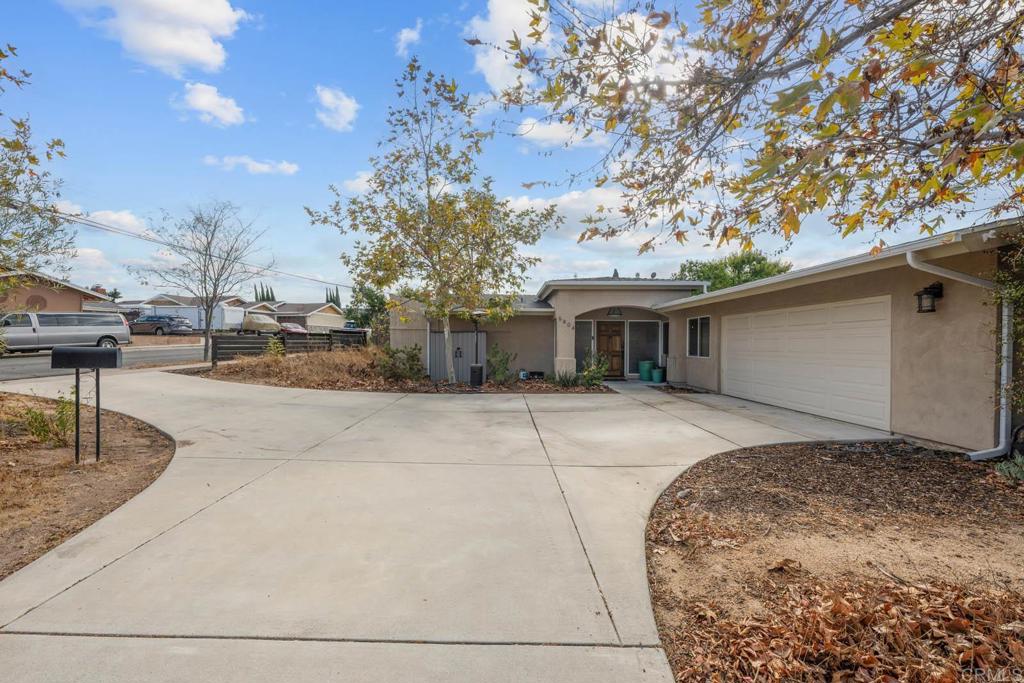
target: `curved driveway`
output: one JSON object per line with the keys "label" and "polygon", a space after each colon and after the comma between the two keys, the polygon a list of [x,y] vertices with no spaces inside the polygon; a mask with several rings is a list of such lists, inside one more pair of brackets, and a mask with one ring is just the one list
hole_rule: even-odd
{"label": "curved driveway", "polygon": [[[620,385],[621,393],[598,395],[417,395],[312,391],[225,383],[153,371],[111,372],[104,380],[104,405],[150,422],[174,436],[179,448],[167,471],[138,497],[0,584],[0,657],[8,681],[182,680],[293,681],[533,681],[607,683],[671,680],[651,613],[645,571],[643,532],[648,511],[659,492],[685,467],[715,452],[768,442],[886,436],[872,430],[718,396],[679,398],[638,385]],[[0,384],[0,389],[54,395],[68,380],[48,379]]]}

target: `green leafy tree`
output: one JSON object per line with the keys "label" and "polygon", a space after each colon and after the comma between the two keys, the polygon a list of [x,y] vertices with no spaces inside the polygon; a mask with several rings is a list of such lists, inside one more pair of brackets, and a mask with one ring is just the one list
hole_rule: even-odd
{"label": "green leafy tree", "polygon": [[370,285],[360,283],[353,287],[349,303],[344,309],[347,320],[354,321],[359,327],[370,329],[372,338],[374,342],[381,345],[386,344],[389,336],[389,316],[388,297],[384,292],[376,289]]}
{"label": "green leafy tree", "polygon": [[254,293],[254,300],[258,302],[268,302],[277,301],[273,288],[262,283],[258,283],[253,287]]}
{"label": "green leafy tree", "polygon": [[118,288],[113,288],[107,292],[107,296],[112,300],[110,301],[116,302],[123,297],[122,293]]}
{"label": "green leafy tree", "polygon": [[379,290],[395,291],[404,299],[422,304],[427,315],[443,321],[448,381],[455,381],[450,319],[453,315],[501,320],[512,315],[515,296],[525,282],[525,274],[539,259],[523,254],[520,248],[535,244],[545,229],[559,223],[553,206],[543,210],[518,210],[494,194],[490,178],[478,179],[477,160],[490,134],[475,127],[472,120],[477,110],[466,94],[460,93],[455,82],[423,69],[414,58],[396,83],[399,104],[390,107],[386,118],[388,131],[380,145],[381,152],[369,160],[373,171],[364,194],[346,200],[332,185],[335,201],[324,211],[306,209],[313,224],[333,226],[343,234],[360,234],[351,254],[342,254],[342,260],[356,280]]}
{"label": "green leafy tree", "polygon": [[632,229],[656,230],[641,252],[672,236],[681,242],[696,230],[718,242],[738,242],[749,249],[764,232],[792,238],[809,215],[820,214],[845,236],[864,230],[875,232],[911,224],[930,234],[948,219],[974,214],[1020,215],[1024,209],[1024,84],[1021,52],[1024,6],[1019,0],[779,0],[704,0],[697,5],[699,24],[691,31],[674,3],[644,0],[596,4],[582,0],[532,0],[530,31],[498,46],[521,71],[521,81],[501,95],[508,108],[539,106],[545,121],[569,127],[577,139],[600,135],[609,145],[602,162],[573,178],[622,187],[622,206],[599,208],[588,220],[581,238],[608,237]]}
{"label": "green leafy tree", "polygon": [[761,252],[753,250],[740,252],[710,260],[689,259],[683,262],[677,275],[678,279],[709,281],[708,290],[711,291],[733,286],[788,272],[792,267],[791,263],[771,259]]}
{"label": "green leafy tree", "polygon": [[[74,231],[66,220],[53,210],[60,195],[60,183],[43,167],[44,163],[65,157],[63,141],[56,139],[48,140],[40,153],[33,143],[30,124],[27,118],[10,118],[3,120],[0,112],[0,181],[0,272],[7,273],[29,270],[37,270],[59,275],[65,273],[67,260],[74,255]],[[28,84],[30,75],[27,71],[14,69],[8,64],[17,54],[16,49],[9,45],[0,51],[0,96],[10,87],[21,88]],[[0,280],[0,296],[20,285],[20,278],[8,276]]]}

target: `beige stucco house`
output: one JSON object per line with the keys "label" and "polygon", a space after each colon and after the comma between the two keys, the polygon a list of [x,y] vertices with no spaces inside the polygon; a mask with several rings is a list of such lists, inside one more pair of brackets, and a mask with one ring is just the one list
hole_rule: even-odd
{"label": "beige stucco house", "polygon": [[[665,366],[670,383],[757,401],[980,452],[1006,443],[1013,418],[1000,404],[1001,371],[1009,371],[1012,354],[996,333],[1009,317],[992,302],[990,287],[1006,232],[1020,230],[1020,223],[1003,221],[947,233],[709,293],[700,282],[630,278],[571,279],[546,282],[535,296],[522,296],[514,317],[505,323],[480,325],[487,346],[494,344],[517,355],[515,367],[547,374],[579,368],[588,351],[611,357],[610,375],[629,378],[635,374],[638,360],[651,359]],[[392,344],[419,344],[434,376],[443,376],[443,353],[438,352],[440,325],[413,312],[392,315]],[[475,356],[472,322],[458,320],[452,326],[470,336],[460,339],[462,358]]]}

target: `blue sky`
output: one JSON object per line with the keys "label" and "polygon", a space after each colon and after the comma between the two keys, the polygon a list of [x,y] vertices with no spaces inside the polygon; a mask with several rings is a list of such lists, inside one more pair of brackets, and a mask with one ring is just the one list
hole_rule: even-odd
{"label": "blue sky", "polygon": [[[511,71],[497,56],[463,42],[468,34],[498,41],[525,17],[525,0],[458,2],[395,1],[386,5],[330,1],[279,2],[246,0],[38,0],[8,4],[3,41],[19,48],[18,65],[33,72],[31,86],[3,94],[4,114],[30,117],[38,141],[57,135],[66,142],[68,157],[51,168],[62,180],[65,206],[116,226],[140,231],[165,210],[180,216],[188,205],[215,199],[232,200],[267,233],[264,248],[281,269],[344,283],[351,281],[337,257],[351,243],[331,230],[309,226],[303,206],[326,207],[330,182],[357,193],[359,176],[383,131],[384,114],[393,97],[393,82],[410,55],[418,55],[428,68],[453,76],[468,92],[483,93],[502,84]],[[513,136],[520,122],[500,114],[500,134],[487,148],[481,170],[494,177],[496,190],[523,206],[555,201],[566,218],[566,227],[529,250],[544,260],[531,276],[531,290],[547,278],[637,273],[669,276],[685,257],[711,258],[719,252],[700,244],[660,246],[652,255],[636,256],[637,237],[575,244],[580,218],[594,205],[613,202],[615,189],[585,187],[524,190],[522,182],[563,177],[564,170],[587,166],[601,153],[598,147],[561,148],[558,129],[532,129],[530,137]],[[130,299],[153,293],[133,279],[124,266],[157,258],[154,245],[81,227],[72,281],[118,288]],[[801,267],[866,250],[870,236],[840,241],[825,228],[808,225],[785,256]],[[280,297],[295,301],[322,301],[323,286],[288,278],[265,278]]]}

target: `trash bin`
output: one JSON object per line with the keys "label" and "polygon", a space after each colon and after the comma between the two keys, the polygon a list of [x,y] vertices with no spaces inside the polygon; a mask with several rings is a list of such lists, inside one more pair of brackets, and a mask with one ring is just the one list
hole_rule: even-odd
{"label": "trash bin", "polygon": [[476,387],[483,385],[483,364],[472,364],[470,367],[470,385]]}
{"label": "trash bin", "polygon": [[663,383],[665,380],[665,369],[661,367],[654,367],[651,372],[652,382],[657,383]]}
{"label": "trash bin", "polygon": [[648,382],[652,380],[652,370],[654,366],[654,360],[643,360],[639,362],[639,380]]}

